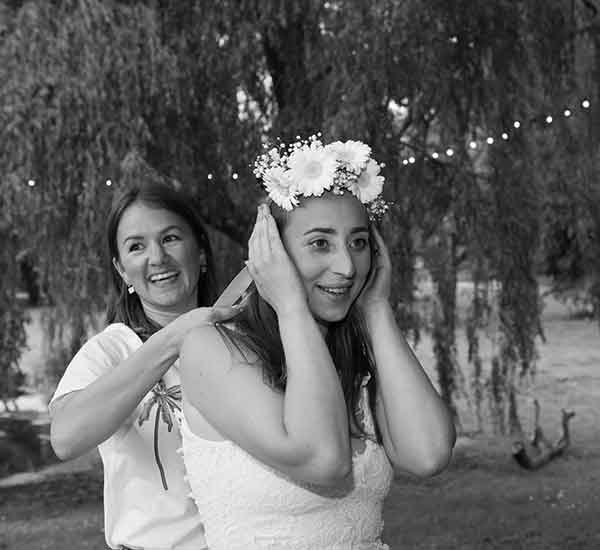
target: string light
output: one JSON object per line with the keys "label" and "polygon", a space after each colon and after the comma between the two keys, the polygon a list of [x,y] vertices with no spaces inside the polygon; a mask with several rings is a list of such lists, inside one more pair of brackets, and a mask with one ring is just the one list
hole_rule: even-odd
{"label": "string light", "polygon": [[232,177],[235,181],[236,180],[238,179],[238,175],[237,173],[233,173]]}
{"label": "string light", "polygon": [[213,178],[213,176],[210,172],[207,176],[208,181],[209,180],[212,180]]}
{"label": "string light", "polygon": [[27,183],[29,185],[27,186],[33,187],[37,184],[36,183],[33,179],[29,179]]}
{"label": "string light", "polygon": [[110,187],[112,185],[112,181],[109,179],[107,179],[105,183],[107,184],[105,185]]}
{"label": "string light", "polygon": [[[468,141],[468,148],[472,150],[482,150],[482,143],[476,138]],[[546,125],[551,125],[554,121],[555,117],[550,114],[544,114],[542,119]],[[591,107],[591,102],[587,97],[580,101],[581,108],[586,110]],[[567,118],[571,117],[575,114],[571,108],[565,107],[562,111],[562,115]],[[440,158],[440,152],[433,151],[425,155],[425,160],[430,157],[436,160]],[[512,128],[517,129],[522,128],[523,122],[517,118],[512,121]],[[451,146],[444,150],[446,157],[454,157],[455,151]],[[504,131],[498,137],[507,142],[510,138],[510,132]],[[496,139],[490,135],[484,139],[488,145],[495,145]],[[402,164],[406,166],[415,162],[414,156],[403,160]],[[535,122],[536,118],[532,118],[531,123]],[[537,118],[538,122],[541,119]]]}

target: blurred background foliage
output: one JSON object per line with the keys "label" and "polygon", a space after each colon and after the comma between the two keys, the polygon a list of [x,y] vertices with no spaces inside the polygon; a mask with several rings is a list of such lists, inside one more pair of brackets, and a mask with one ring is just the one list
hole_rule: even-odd
{"label": "blurred background foliage", "polygon": [[[480,426],[485,415],[500,433],[520,429],[515,397],[520,380],[535,373],[536,339],[543,336],[540,320],[540,280],[550,282],[550,293],[576,296],[589,306],[590,316],[600,313],[600,227],[599,146],[600,18],[595,0],[371,0],[260,0],[34,1],[0,0],[0,265],[1,333],[14,335],[0,341],[0,371],[8,380],[25,341],[17,334],[24,321],[23,304],[13,298],[18,290],[28,290],[31,302],[44,307],[48,360],[41,384],[51,390],[72,355],[99,324],[107,297],[108,273],[103,248],[104,219],[113,194],[132,178],[151,177],[179,182],[199,196],[218,260],[219,281],[223,287],[240,267],[260,192],[250,167],[265,142],[322,132],[324,139],[359,139],[370,143],[377,159],[386,163],[386,198],[393,203],[383,227],[395,264],[394,301],[401,326],[416,344],[423,328],[432,332],[439,390],[452,407],[464,395],[474,404]],[[465,278],[474,285],[465,317],[457,315],[457,287]],[[468,365],[457,364],[456,329],[465,326],[469,342]],[[491,334],[495,344],[491,360],[481,354],[481,337]],[[418,288],[423,272],[431,282],[425,308]],[[590,108],[581,108],[582,97],[590,100]]]}

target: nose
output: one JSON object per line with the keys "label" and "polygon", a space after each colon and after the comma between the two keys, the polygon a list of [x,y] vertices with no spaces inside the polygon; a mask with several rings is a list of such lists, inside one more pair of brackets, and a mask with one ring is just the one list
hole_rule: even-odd
{"label": "nose", "polygon": [[156,242],[151,242],[148,247],[148,260],[150,264],[155,265],[160,265],[163,261],[165,256],[165,252],[161,244]]}
{"label": "nose", "polygon": [[356,270],[354,259],[347,247],[340,247],[338,251],[334,254],[332,266],[332,271],[347,278],[351,278],[355,276]]}

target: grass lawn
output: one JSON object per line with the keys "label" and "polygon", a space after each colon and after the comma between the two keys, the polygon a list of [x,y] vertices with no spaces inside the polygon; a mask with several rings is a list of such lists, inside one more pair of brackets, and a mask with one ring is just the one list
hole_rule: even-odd
{"label": "grass lawn", "polygon": [[[537,398],[541,406],[541,423],[548,438],[553,441],[559,434],[560,408],[575,409],[576,416],[571,423],[571,446],[566,453],[538,471],[522,470],[510,457],[510,440],[483,433],[459,438],[451,466],[443,474],[426,481],[397,479],[386,502],[384,539],[392,550],[410,549],[419,550],[563,550],[600,550],[600,342],[598,325],[587,321],[569,319],[564,307],[549,299],[544,315],[544,325],[547,341],[539,345],[540,357],[535,378],[523,385],[519,403],[525,427],[530,428],[532,398]],[[0,550],[61,550],[65,548],[104,548],[102,528],[102,479],[98,466],[82,467],[80,461],[76,471],[65,464],[34,482],[0,481]],[[432,373],[433,357],[429,340],[424,337],[416,352],[428,371]],[[469,428],[468,406],[463,404],[465,427]],[[459,356],[464,357],[464,343],[459,341]]]}

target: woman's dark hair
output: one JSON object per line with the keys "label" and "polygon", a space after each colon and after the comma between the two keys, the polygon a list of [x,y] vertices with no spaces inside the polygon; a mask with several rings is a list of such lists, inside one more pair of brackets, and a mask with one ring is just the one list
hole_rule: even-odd
{"label": "woman's dark hair", "polygon": [[[274,310],[259,294],[253,285],[245,307],[234,319],[235,330],[224,325],[216,324],[220,334],[247,360],[249,350],[262,365],[264,381],[272,387],[284,391],[287,375],[284,351],[279,332],[277,316]],[[375,411],[375,403],[377,384],[376,371],[369,337],[358,309],[353,305],[345,318],[338,322],[329,324],[325,341],[339,375],[346,403],[362,436],[367,436],[357,410],[361,386],[364,377],[370,374],[369,389],[369,405],[371,411]],[[287,222],[288,214],[274,204],[270,204],[272,214],[281,233]],[[376,432],[375,437],[378,442],[381,438],[380,432],[375,421]]]}
{"label": "woman's dark hair", "polygon": [[199,213],[198,205],[192,196],[167,184],[153,182],[149,183],[131,185],[114,201],[107,220],[106,233],[108,257],[111,266],[112,294],[107,313],[108,323],[122,322],[134,330],[144,341],[161,327],[147,317],[137,294],[129,294],[125,283],[112,264],[112,259],[119,259],[117,240],[117,232],[120,221],[126,209],[134,203],[142,203],[167,210],[183,218],[189,225],[206,262],[202,267],[197,287],[198,299],[197,306],[211,306],[215,298],[216,286],[214,264],[210,243]]}

